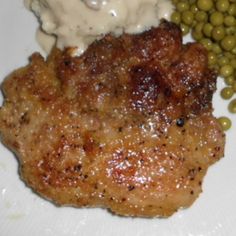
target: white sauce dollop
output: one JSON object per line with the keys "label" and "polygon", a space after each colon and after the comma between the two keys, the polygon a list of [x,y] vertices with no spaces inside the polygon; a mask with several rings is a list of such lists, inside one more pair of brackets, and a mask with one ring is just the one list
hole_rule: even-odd
{"label": "white sauce dollop", "polygon": [[[93,41],[102,37],[106,34],[111,33],[118,36],[124,32],[134,34],[142,32],[153,26],[158,26],[160,18],[164,18],[169,19],[173,8],[171,2],[168,0],[25,0],[26,6],[34,12],[39,18],[41,22],[41,27],[43,31],[49,35],[53,35],[57,37],[57,47],[62,49],[65,47],[77,47],[76,54],[79,55],[85,51],[89,44],[91,44]],[[43,38],[41,34],[41,43],[43,44]]]}

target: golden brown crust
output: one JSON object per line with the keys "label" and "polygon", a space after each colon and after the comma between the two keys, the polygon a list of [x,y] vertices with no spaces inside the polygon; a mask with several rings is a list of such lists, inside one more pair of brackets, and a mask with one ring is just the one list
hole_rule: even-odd
{"label": "golden brown crust", "polygon": [[68,54],[69,49],[62,52],[55,49],[46,61],[37,53],[32,55],[30,64],[26,67],[16,71],[5,80],[3,87],[6,96],[4,104],[0,111],[0,129],[4,143],[16,152],[21,164],[22,178],[39,194],[59,204],[82,206],[99,206],[107,208],[120,215],[143,216],[169,216],[179,208],[191,205],[201,191],[201,184],[208,167],[223,156],[224,148],[224,135],[212,114],[212,95],[215,90],[216,74],[207,68],[207,58],[205,49],[197,43],[182,45],[180,30],[172,23],[163,22],[159,28],[154,28],[140,35],[124,35],[119,38],[108,36],[96,42],[80,57],[72,57]]}

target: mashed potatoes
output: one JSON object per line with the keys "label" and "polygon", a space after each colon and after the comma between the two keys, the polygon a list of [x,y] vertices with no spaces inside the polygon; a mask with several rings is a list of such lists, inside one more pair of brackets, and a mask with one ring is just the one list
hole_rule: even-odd
{"label": "mashed potatoes", "polygon": [[[108,33],[119,35],[124,32],[127,33],[139,33],[153,26],[158,26],[160,18],[169,18],[172,11],[172,6],[169,0],[89,0],[26,0],[26,4],[29,9],[33,10],[40,20],[42,24],[42,30],[49,35],[55,35],[57,38],[57,45],[60,49],[69,46],[77,48],[76,53],[81,55],[90,43]],[[39,37],[43,40],[44,38],[39,32]]]}

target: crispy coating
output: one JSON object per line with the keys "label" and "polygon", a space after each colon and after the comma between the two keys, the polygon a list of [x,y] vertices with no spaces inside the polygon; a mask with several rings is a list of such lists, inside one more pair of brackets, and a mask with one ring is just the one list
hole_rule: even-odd
{"label": "crispy coating", "polygon": [[152,217],[157,216],[169,216],[180,208],[190,206],[202,190],[201,186],[208,167],[223,156],[225,137],[212,112],[212,95],[215,90],[216,74],[207,67],[206,51],[200,44],[194,43],[183,45],[180,31],[173,23],[162,22],[160,26],[138,35],[123,35],[117,39],[109,35],[91,45],[81,57],[70,57],[70,49],[63,51],[54,49],[46,61],[37,53],[32,55],[29,65],[12,73],[3,83],[5,98],[4,104],[0,111],[0,129],[3,142],[14,151],[19,159],[21,175],[26,183],[42,196],[60,205],[72,205],[78,207],[104,207],[119,215]]}

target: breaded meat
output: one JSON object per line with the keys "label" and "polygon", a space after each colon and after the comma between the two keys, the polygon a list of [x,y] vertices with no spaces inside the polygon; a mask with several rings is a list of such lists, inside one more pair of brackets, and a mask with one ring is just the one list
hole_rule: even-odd
{"label": "breaded meat", "polygon": [[202,182],[209,166],[223,157],[225,140],[223,131],[212,114],[212,98],[216,85],[216,73],[207,67],[207,52],[199,43],[182,44],[181,32],[176,25],[163,21],[160,26],[138,35],[123,35],[117,38],[109,35],[91,45],[81,57],[71,57],[71,49],[62,50],[54,49],[46,60],[38,53],[32,54],[29,65],[14,72],[3,82],[5,100],[0,112],[0,129],[2,140],[6,146],[13,150],[19,160],[22,179],[37,193],[59,205],[71,205],[77,207],[99,207],[106,208],[119,215],[132,216],[153,217],[157,216],[166,217],[171,215],[179,209],[189,207],[196,199],[202,191]]}

